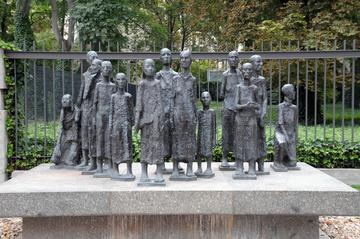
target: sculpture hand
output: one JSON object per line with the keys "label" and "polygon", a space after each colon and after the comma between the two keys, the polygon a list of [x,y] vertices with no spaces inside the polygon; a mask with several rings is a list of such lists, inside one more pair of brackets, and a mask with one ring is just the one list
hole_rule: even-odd
{"label": "sculpture hand", "polygon": [[260,117],[259,122],[260,127],[264,128],[265,125],[265,121],[263,117]]}

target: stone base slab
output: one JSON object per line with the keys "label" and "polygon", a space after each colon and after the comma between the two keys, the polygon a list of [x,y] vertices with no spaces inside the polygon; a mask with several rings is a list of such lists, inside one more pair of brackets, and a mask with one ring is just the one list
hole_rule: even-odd
{"label": "stone base slab", "polygon": [[124,239],[170,239],[218,239],[222,238],[233,239],[309,239],[319,239],[319,234],[318,217],[310,216],[267,216],[213,215],[147,215],[145,216],[127,215],[121,216],[70,217],[49,217],[27,218],[23,218],[23,239],[40,239],[44,238],[59,239]]}

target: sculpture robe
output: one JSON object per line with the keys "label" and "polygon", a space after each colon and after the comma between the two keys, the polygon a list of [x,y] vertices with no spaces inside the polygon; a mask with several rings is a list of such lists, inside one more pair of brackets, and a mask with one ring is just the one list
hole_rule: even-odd
{"label": "sculpture robe", "polygon": [[79,151],[80,147],[79,146],[78,127],[78,123],[76,120],[78,112],[72,109],[71,111],[66,111],[62,108],[60,115],[60,120],[61,124],[57,143],[54,149],[53,154],[51,158],[51,162],[55,163],[57,165],[62,164],[70,166],[75,166],[79,158]]}
{"label": "sculpture robe", "polygon": [[[236,111],[235,122],[235,141],[236,143],[234,151],[235,158],[244,161],[248,161],[253,160],[258,158],[258,121],[259,113],[255,109],[251,108],[245,108]],[[256,103],[257,101],[257,93],[258,89],[255,85],[251,85],[247,86],[241,84],[237,86],[236,91],[236,96],[235,100],[238,105],[243,105],[249,102]]]}
{"label": "sculpture robe", "polygon": [[110,136],[111,152],[111,156],[112,162],[117,164],[129,161],[132,161],[132,127],[134,124],[134,116],[132,98],[131,94],[127,93],[121,94],[116,93],[111,96],[110,111]]}
{"label": "sculpture robe", "polygon": [[174,109],[173,120],[174,124],[173,139],[173,150],[172,155],[174,160],[185,162],[194,160],[196,152],[196,79],[190,74],[186,77],[181,74],[175,78],[176,88],[175,87]]}
{"label": "sculpture robe", "polygon": [[95,113],[95,117],[94,124],[95,122],[96,142],[96,157],[109,159],[111,158],[110,145],[109,141],[110,137],[109,117],[110,115],[110,106],[111,96],[116,90],[115,84],[110,82],[106,83],[101,81],[96,84],[93,109]]}
{"label": "sculpture robe", "polygon": [[148,80],[143,80],[139,83],[137,95],[136,108],[136,117],[137,123],[141,132],[141,162],[151,164],[160,164],[164,162],[165,151],[164,140],[164,117],[163,104],[162,102],[160,81],[155,79],[150,81]]}
{"label": "sculpture robe", "polygon": [[214,110],[210,109],[208,110],[199,110],[198,113],[198,119],[197,150],[197,154],[198,156],[209,157],[212,155],[212,151],[213,149],[216,145],[216,114]]}

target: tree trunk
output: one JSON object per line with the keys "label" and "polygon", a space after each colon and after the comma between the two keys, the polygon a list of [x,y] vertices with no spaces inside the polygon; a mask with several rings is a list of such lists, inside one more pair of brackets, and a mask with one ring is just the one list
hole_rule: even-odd
{"label": "tree trunk", "polygon": [[[51,23],[52,29],[58,42],[61,48],[63,45],[65,51],[70,51],[74,41],[74,28],[75,22],[71,16],[70,15],[69,21],[68,34],[68,38],[64,40],[64,32],[61,31],[58,24],[59,18],[58,14],[58,10],[56,0],[50,0],[51,10]],[[68,10],[74,7],[74,0],[68,0]],[[62,25],[62,29],[64,28],[65,22],[63,22]]]}
{"label": "tree trunk", "polygon": [[31,0],[16,0],[15,20],[14,18],[15,25],[14,40],[16,46],[20,48],[20,49],[27,50],[31,49],[33,41],[34,41],[34,37],[30,22],[29,15]]}

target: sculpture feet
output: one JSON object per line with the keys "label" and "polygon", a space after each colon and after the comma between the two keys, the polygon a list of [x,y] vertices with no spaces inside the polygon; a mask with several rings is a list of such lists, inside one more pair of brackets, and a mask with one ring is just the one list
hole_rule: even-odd
{"label": "sculpture feet", "polygon": [[232,171],[236,170],[236,167],[232,165],[229,164],[227,160],[222,160],[221,165],[220,163],[219,170],[222,171]]}
{"label": "sculpture feet", "polygon": [[233,174],[232,178],[233,176],[233,179],[238,180],[256,180],[257,178],[256,174],[247,174],[242,171],[237,171]]}
{"label": "sculpture feet", "polygon": [[195,173],[196,176],[200,178],[211,178],[215,176],[215,174],[211,169],[207,169],[203,172],[198,173],[198,171],[196,172]]}
{"label": "sculpture feet", "polygon": [[141,178],[137,185],[140,186],[151,186],[149,187],[154,186],[166,186],[165,180],[163,178],[159,179],[157,178],[153,179],[147,178]]}
{"label": "sculpture feet", "polygon": [[88,162],[84,161],[82,163],[76,166],[75,167],[76,170],[85,170],[86,168],[87,166],[88,168]]}
{"label": "sculpture feet", "polygon": [[[169,175],[173,173],[173,169],[168,169],[164,167],[162,170],[163,175]],[[179,169],[178,170],[180,174],[183,174],[185,172],[183,168],[179,166]],[[156,175],[156,172],[155,173]]]}
{"label": "sculpture feet", "polygon": [[195,181],[197,180],[197,176],[196,175],[192,173],[193,174],[172,174],[169,179],[171,180],[169,181]]}
{"label": "sculpture feet", "polygon": [[281,164],[275,164],[275,163],[271,165],[271,168],[276,172],[287,172],[288,170],[288,168]]}
{"label": "sculpture feet", "polygon": [[111,173],[109,169],[107,170],[98,170],[94,173],[93,177],[96,178],[111,178]]}
{"label": "sculpture feet", "polygon": [[113,175],[111,176],[111,180],[118,181],[134,181],[136,177],[132,174],[122,174],[124,175],[116,174],[118,175]]}

